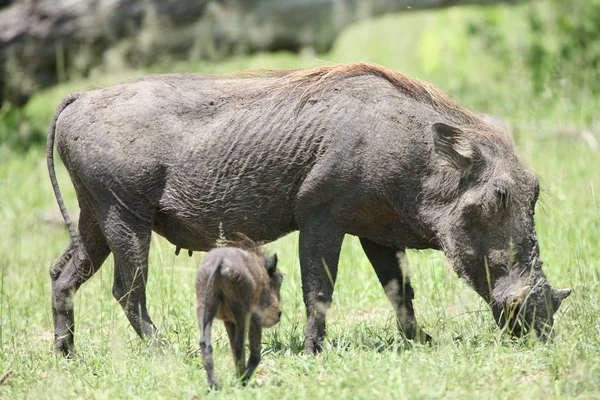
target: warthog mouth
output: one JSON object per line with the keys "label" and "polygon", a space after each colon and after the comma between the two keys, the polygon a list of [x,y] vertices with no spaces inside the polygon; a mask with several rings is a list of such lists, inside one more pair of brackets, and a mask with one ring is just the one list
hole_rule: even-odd
{"label": "warthog mouth", "polygon": [[513,336],[518,338],[527,336],[533,333],[541,342],[546,342],[552,337],[553,327],[554,312],[547,313],[542,310],[536,314],[537,310],[534,305],[530,303],[531,299],[525,299],[524,301],[516,304],[513,302],[506,306],[502,311],[498,321],[500,327]]}
{"label": "warthog mouth", "polygon": [[528,336],[535,332],[535,336],[542,342],[547,342],[551,338],[553,330],[553,324],[547,323],[542,321],[530,322],[524,316],[520,316],[512,320],[507,321],[504,327],[508,333],[515,337],[519,338]]}

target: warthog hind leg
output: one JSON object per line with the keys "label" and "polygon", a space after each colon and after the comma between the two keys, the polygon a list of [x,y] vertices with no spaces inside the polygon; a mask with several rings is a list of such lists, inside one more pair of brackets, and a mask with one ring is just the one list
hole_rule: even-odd
{"label": "warthog hind leg", "polygon": [[95,272],[99,269],[109,254],[110,250],[97,222],[91,211],[84,202],[80,202],[81,208],[78,231],[79,243],[71,243],[52,265],[50,272],[52,283],[52,309],[54,324],[56,350],[69,358],[74,353],[74,316],[73,297],[80,286],[93,276]]}
{"label": "warthog hind leg", "polygon": [[119,302],[136,333],[143,339],[152,340],[152,344],[158,344],[156,340],[156,329],[148,313],[146,303],[146,287],[148,275],[148,258],[152,228],[150,219],[144,221],[137,215],[133,215],[125,210],[113,208],[107,218],[105,228],[107,239],[114,256],[114,272],[113,295]]}

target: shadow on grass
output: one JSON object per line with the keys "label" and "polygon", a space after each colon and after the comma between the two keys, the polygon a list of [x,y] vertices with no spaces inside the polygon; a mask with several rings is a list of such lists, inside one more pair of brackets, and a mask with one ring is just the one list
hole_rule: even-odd
{"label": "shadow on grass", "polygon": [[304,341],[304,331],[303,326],[296,322],[285,330],[278,327],[269,330],[263,331],[264,338],[263,343],[263,353],[270,353],[275,354],[290,353],[296,355],[304,352],[305,348]]}
{"label": "shadow on grass", "polygon": [[[386,328],[367,326],[360,324],[341,333],[331,332],[325,337],[324,351],[345,352],[352,352],[357,350],[374,351],[379,353],[388,352],[400,352],[416,348],[431,347],[433,344],[423,344],[404,338],[395,327]],[[305,350],[304,341],[304,324],[294,323],[287,329],[274,329],[264,335],[263,353],[282,354],[303,354]]]}

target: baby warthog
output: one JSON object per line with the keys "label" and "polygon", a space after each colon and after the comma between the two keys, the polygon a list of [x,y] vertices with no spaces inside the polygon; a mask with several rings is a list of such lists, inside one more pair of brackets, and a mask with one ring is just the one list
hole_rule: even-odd
{"label": "baby warthog", "polygon": [[[214,373],[213,350],[211,343],[212,320],[216,317],[223,320],[226,328],[238,376],[245,386],[261,360],[261,332],[263,327],[269,328],[278,323],[281,315],[280,306],[280,292],[283,276],[277,268],[277,255],[268,258],[256,250],[246,250],[235,247],[223,247],[210,250],[199,266],[196,282],[197,306],[197,317],[201,335],[200,344],[203,363],[207,373],[208,385],[214,389],[219,385]],[[244,341],[247,323],[249,326],[250,357],[246,366]]]}

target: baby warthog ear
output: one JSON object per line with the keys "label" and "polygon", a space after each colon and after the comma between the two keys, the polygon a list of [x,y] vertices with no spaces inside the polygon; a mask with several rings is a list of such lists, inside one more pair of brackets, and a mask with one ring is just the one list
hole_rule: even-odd
{"label": "baby warthog ear", "polygon": [[473,156],[473,148],[466,133],[459,128],[438,122],[433,124],[434,145],[436,153],[451,164],[457,167],[467,167],[471,163]]}
{"label": "baby warthog ear", "polygon": [[265,264],[266,269],[269,275],[272,275],[276,271],[278,260],[277,254],[275,253],[270,257],[266,259]]}

